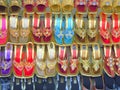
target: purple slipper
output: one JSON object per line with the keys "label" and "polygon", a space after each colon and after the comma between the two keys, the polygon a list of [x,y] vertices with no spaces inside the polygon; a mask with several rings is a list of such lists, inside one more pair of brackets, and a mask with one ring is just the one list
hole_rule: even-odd
{"label": "purple slipper", "polygon": [[4,75],[10,75],[11,71],[12,63],[12,58],[13,50],[13,46],[11,44],[7,44],[5,48],[5,50],[2,54],[2,59],[1,68],[2,66],[1,74]]}

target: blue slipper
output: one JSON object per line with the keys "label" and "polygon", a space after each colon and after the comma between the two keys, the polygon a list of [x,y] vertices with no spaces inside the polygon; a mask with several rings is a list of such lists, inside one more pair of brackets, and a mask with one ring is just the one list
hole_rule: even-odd
{"label": "blue slipper", "polygon": [[72,44],[73,40],[74,33],[73,29],[74,29],[73,17],[72,16],[68,17],[66,15],[66,27],[64,33],[64,43],[67,44]]}
{"label": "blue slipper", "polygon": [[64,35],[62,29],[61,31],[62,27],[62,17],[60,17],[56,16],[55,18],[55,22],[54,31],[55,29],[54,33],[55,41],[59,44],[63,44],[63,39]]}

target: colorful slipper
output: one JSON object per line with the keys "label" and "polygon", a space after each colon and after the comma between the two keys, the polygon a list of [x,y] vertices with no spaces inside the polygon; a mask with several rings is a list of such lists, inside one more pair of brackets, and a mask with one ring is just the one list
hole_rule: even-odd
{"label": "colorful slipper", "polygon": [[115,62],[114,60],[115,64],[114,66],[115,72],[119,77],[120,75],[120,45],[118,44],[119,45],[114,45],[114,58]]}
{"label": "colorful slipper", "polygon": [[37,42],[41,42],[41,39],[43,35],[42,30],[40,28],[40,20],[39,15],[35,14],[34,15],[32,21],[32,31],[33,39]]}
{"label": "colorful slipper", "polygon": [[25,13],[29,14],[33,14],[34,12],[34,8],[35,4],[34,0],[23,0],[24,9]]}
{"label": "colorful slipper", "polygon": [[66,47],[62,46],[59,46],[59,50],[57,51],[59,51],[58,56],[58,65],[57,70],[59,75],[64,76],[66,76],[68,73],[68,60],[66,58]]}
{"label": "colorful slipper", "polygon": [[86,0],[74,0],[76,9],[77,9],[77,12],[84,13],[87,11],[87,4]]}
{"label": "colorful slipper", "polygon": [[22,54],[24,53],[22,53],[23,47],[24,46],[16,46],[15,44],[14,48],[15,52],[14,50],[14,55],[13,66],[14,76],[16,77],[20,77],[21,78],[23,74],[24,65],[23,60]]}
{"label": "colorful slipper", "polygon": [[30,18],[26,17],[23,17],[21,21],[20,22],[20,27],[21,25],[20,31],[20,35],[19,42],[22,43],[27,43],[29,41],[30,29]]}
{"label": "colorful slipper", "polygon": [[88,36],[88,41],[91,42],[96,42],[97,40],[97,33],[98,35],[97,24],[96,15],[90,14],[89,14],[88,18],[89,16],[88,27],[89,28],[87,32]]}
{"label": "colorful slipper", "polygon": [[8,13],[7,2],[6,0],[0,0],[0,14],[7,14]]}
{"label": "colorful slipper", "polygon": [[46,13],[45,16],[45,27],[43,31],[43,38],[44,42],[49,42],[51,40],[52,34],[52,14],[50,13]]}
{"label": "colorful slipper", "polygon": [[102,13],[100,17],[100,35],[103,43],[108,44],[110,43],[110,30],[109,32],[110,28],[110,24],[107,19],[107,15],[103,13]]}
{"label": "colorful slipper", "polygon": [[56,74],[56,69],[55,69],[57,61],[56,60],[56,51],[55,44],[53,43],[51,43],[47,45],[48,57],[46,61],[47,67],[46,71],[47,77],[54,77]]}
{"label": "colorful slipper", "polygon": [[119,21],[120,17],[118,14],[113,14],[112,17],[112,26],[113,24],[111,33],[112,37],[112,41],[115,43],[116,43],[120,42],[120,19]]}
{"label": "colorful slipper", "polygon": [[19,21],[17,16],[11,16],[10,19],[10,28],[9,26],[10,32],[10,40],[11,42],[15,42],[15,43],[19,41]]}
{"label": "colorful slipper", "polygon": [[102,75],[102,69],[103,71],[102,64],[102,57],[100,52],[101,50],[100,51],[100,46],[98,44],[94,44],[92,47],[92,65],[93,73],[92,71],[93,75],[94,78],[94,76],[97,77]]}
{"label": "colorful slipper", "polygon": [[99,7],[100,2],[98,1],[100,0],[89,0],[88,3],[88,8],[89,12],[97,12]]}
{"label": "colorful slipper", "polygon": [[35,59],[34,47],[33,42],[32,44],[31,42],[27,44],[26,49],[26,58],[24,72],[24,76],[28,78],[29,78],[33,77],[34,73],[34,68],[35,64],[34,57]]}
{"label": "colorful slipper", "polygon": [[0,24],[1,22],[0,29],[0,44],[3,45],[1,44],[6,44],[7,40],[8,35],[7,37],[8,31],[8,17],[6,16],[2,16],[1,14],[0,19]]}
{"label": "colorful slipper", "polygon": [[76,14],[76,28],[78,29],[75,29],[75,34],[79,40],[81,42],[85,42],[86,40],[85,36],[86,38],[86,34],[85,24],[84,20],[83,15],[79,14]]}
{"label": "colorful slipper", "polygon": [[65,0],[63,1],[62,2],[62,11],[66,13],[66,12],[70,12],[71,13],[74,7],[74,0]]}
{"label": "colorful slipper", "polygon": [[103,0],[105,1],[101,0],[100,1],[100,7],[104,13],[112,13],[113,9],[112,8],[113,4],[113,0]]}
{"label": "colorful slipper", "polygon": [[53,12],[60,12],[61,10],[61,1],[59,0],[49,0],[49,5],[52,13]]}
{"label": "colorful slipper", "polygon": [[90,73],[91,71],[91,66],[89,58],[89,54],[88,47],[87,45],[81,45],[80,50],[80,71],[81,75],[88,76],[92,73]]}
{"label": "colorful slipper", "polygon": [[36,13],[38,14],[42,12],[46,12],[45,11],[48,5],[48,0],[36,0]]}
{"label": "colorful slipper", "polygon": [[64,34],[62,30],[61,31],[62,27],[62,16],[59,17],[58,15],[55,15],[55,22],[54,26],[55,24],[54,29],[54,35],[56,43],[61,44],[63,44],[63,40]]}
{"label": "colorful slipper", "polygon": [[113,9],[114,13],[120,13],[120,0],[114,0],[113,3]]}
{"label": "colorful slipper", "polygon": [[13,57],[12,59],[13,53],[13,46],[12,45],[8,43],[5,48],[5,52],[4,52],[2,61],[1,65],[2,69],[1,72],[2,76],[9,76],[11,74],[12,62]]}
{"label": "colorful slipper", "polygon": [[79,72],[78,68],[79,69],[78,67],[79,65],[78,61],[79,63],[78,58],[78,45],[77,44],[73,44],[72,46],[71,44],[71,57],[69,69],[69,75],[72,76],[77,76]]}
{"label": "colorful slipper", "polygon": [[112,48],[111,46],[104,46],[104,70],[108,76],[113,77],[115,76],[114,66],[115,62],[114,64],[114,59],[112,53],[113,55]]}
{"label": "colorful slipper", "polygon": [[18,15],[22,7],[21,8],[22,3],[21,0],[10,0],[10,2],[9,9],[11,14],[14,15]]}
{"label": "colorful slipper", "polygon": [[46,68],[45,55],[45,46],[43,45],[37,45],[37,49],[36,60],[36,73],[37,77],[44,78],[46,78]]}
{"label": "colorful slipper", "polygon": [[73,41],[74,31],[73,32],[74,26],[72,14],[69,18],[69,16],[66,16],[66,27],[64,33],[64,43],[67,44],[72,44]]}

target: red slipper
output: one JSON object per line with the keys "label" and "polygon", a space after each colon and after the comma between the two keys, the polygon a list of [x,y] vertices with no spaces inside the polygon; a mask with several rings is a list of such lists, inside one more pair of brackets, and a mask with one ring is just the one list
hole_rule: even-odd
{"label": "red slipper", "polygon": [[50,13],[46,13],[45,18],[45,27],[43,31],[43,38],[44,42],[49,42],[51,40],[52,34],[52,28],[51,30],[52,26],[52,14]]}
{"label": "red slipper", "polygon": [[30,77],[31,78],[34,74],[34,67],[35,63],[34,60],[35,56],[34,49],[34,45],[32,43],[28,43],[26,47],[26,58],[24,72],[24,76],[26,77]]}
{"label": "red slipper", "polygon": [[115,63],[114,68],[117,75],[120,76],[120,45],[114,45],[114,53],[115,53],[114,58],[115,62],[114,60]]}
{"label": "red slipper", "polygon": [[33,37],[36,42],[41,42],[42,34],[42,32],[40,28],[40,20],[39,15],[36,14],[35,13],[32,21],[32,26],[33,24],[32,29],[32,31]]}
{"label": "red slipper", "polygon": [[112,22],[113,28],[111,33],[112,37],[112,41],[116,43],[120,42],[120,26],[119,15],[117,14],[113,14],[112,17]]}
{"label": "red slipper", "polygon": [[23,60],[22,55],[23,57],[22,52],[23,46],[17,46],[15,45],[14,51],[15,50],[14,54],[13,67],[14,75],[17,77],[22,77],[23,74],[24,64],[22,60]]}
{"label": "red slipper", "polygon": [[59,58],[58,65],[58,72],[59,74],[64,76],[68,74],[68,60],[66,58],[66,47],[62,46],[60,46],[59,49],[59,53],[58,60]]}
{"label": "red slipper", "polygon": [[71,47],[71,54],[70,67],[70,75],[77,75],[78,73],[78,61],[79,63],[78,58],[78,45],[77,44],[73,44]]}
{"label": "red slipper", "polygon": [[107,76],[114,77],[115,76],[114,67],[114,60],[112,56],[112,50],[111,46],[104,46],[104,68],[105,72],[109,75]]}
{"label": "red slipper", "polygon": [[110,43],[110,33],[109,28],[110,30],[110,25],[108,21],[107,20],[107,15],[103,13],[102,13],[100,17],[100,32],[101,38],[103,42],[103,43],[108,44]]}

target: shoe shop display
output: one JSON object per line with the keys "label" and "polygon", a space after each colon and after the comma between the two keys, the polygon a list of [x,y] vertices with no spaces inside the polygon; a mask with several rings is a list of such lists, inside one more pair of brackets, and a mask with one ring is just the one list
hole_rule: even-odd
{"label": "shoe shop display", "polygon": [[0,0],[0,90],[110,90],[120,90],[120,28],[120,0]]}

